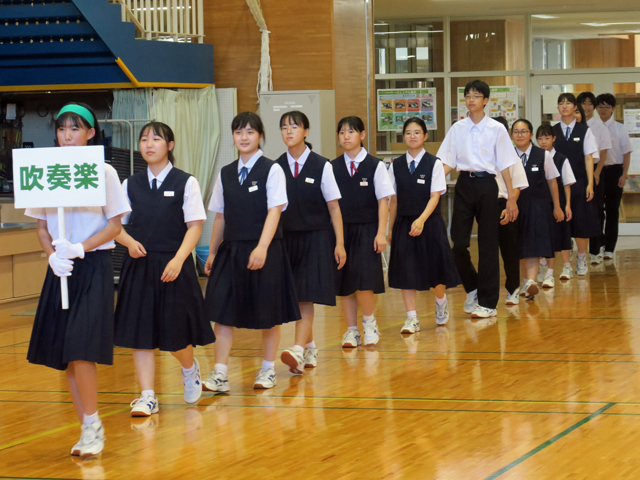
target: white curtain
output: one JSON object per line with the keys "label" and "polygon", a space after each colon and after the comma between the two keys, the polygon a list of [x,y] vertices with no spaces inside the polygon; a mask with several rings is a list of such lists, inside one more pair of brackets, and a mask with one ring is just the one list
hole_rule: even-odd
{"label": "white curtain", "polygon": [[150,104],[150,116],[157,121],[165,123],[171,127],[175,135],[175,143],[174,154],[177,167],[195,176],[200,184],[204,199],[212,188],[211,182],[216,156],[220,141],[220,126],[217,99],[214,85],[203,89],[180,89],[176,90],[160,89],[153,91],[153,98]]}
{"label": "white curtain", "polygon": [[270,61],[269,32],[267,25],[262,12],[260,0],[246,0],[247,5],[248,5],[261,32],[261,61],[257,86],[258,102],[259,104],[260,92],[269,91],[273,90],[272,77],[272,71]]}
{"label": "white curtain", "polygon": [[[112,111],[112,119],[149,119],[151,114],[150,112],[152,101],[152,89],[148,88],[144,89],[136,89],[114,90],[114,101]],[[129,127],[125,124],[104,124],[111,126],[113,138],[112,146],[122,148],[129,148]],[[145,122],[134,122],[134,137],[136,141],[139,135],[140,129],[144,126]],[[138,151],[138,145],[133,146]]]}

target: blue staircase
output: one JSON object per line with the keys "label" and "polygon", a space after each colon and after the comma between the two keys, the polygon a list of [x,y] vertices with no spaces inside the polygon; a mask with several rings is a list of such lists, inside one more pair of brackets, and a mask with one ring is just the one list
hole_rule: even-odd
{"label": "blue staircase", "polygon": [[101,0],[0,0],[0,91],[24,91],[148,87],[202,88],[214,83],[213,66],[213,46],[207,44],[166,42],[135,39],[135,27],[132,23],[122,22],[120,6]]}

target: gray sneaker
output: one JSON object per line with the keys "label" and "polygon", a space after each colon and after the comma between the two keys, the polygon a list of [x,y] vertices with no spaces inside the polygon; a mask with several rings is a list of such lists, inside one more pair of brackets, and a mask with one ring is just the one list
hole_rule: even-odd
{"label": "gray sneaker", "polygon": [[445,302],[443,305],[439,305],[436,301],[436,324],[440,326],[446,325],[449,319],[448,300],[445,295]]}

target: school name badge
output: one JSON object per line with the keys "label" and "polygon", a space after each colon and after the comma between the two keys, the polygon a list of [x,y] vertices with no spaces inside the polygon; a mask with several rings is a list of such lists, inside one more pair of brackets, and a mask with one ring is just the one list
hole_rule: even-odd
{"label": "school name badge", "polygon": [[362,178],[362,180],[360,182],[360,186],[363,187],[367,187],[368,185],[368,179],[366,178]]}
{"label": "school name badge", "polygon": [[251,185],[248,189],[249,192],[253,192],[258,190],[258,188],[257,181],[253,181],[252,180]]}

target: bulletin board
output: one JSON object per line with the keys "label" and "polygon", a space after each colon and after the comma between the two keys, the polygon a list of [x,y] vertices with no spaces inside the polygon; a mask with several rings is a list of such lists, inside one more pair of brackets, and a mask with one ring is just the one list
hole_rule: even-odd
{"label": "bulletin board", "polygon": [[[519,118],[519,90],[517,86],[491,86],[489,102],[485,108],[485,113],[491,117],[497,117],[502,116],[506,118],[510,126]],[[464,95],[464,87],[458,87],[458,116],[457,120],[462,120],[468,116],[468,110],[466,106]]]}
{"label": "bulletin board", "polygon": [[403,124],[408,118],[415,117],[423,118],[428,130],[437,130],[436,107],[436,88],[435,88],[413,89],[381,89],[377,90],[378,103],[378,131],[402,131]]}

